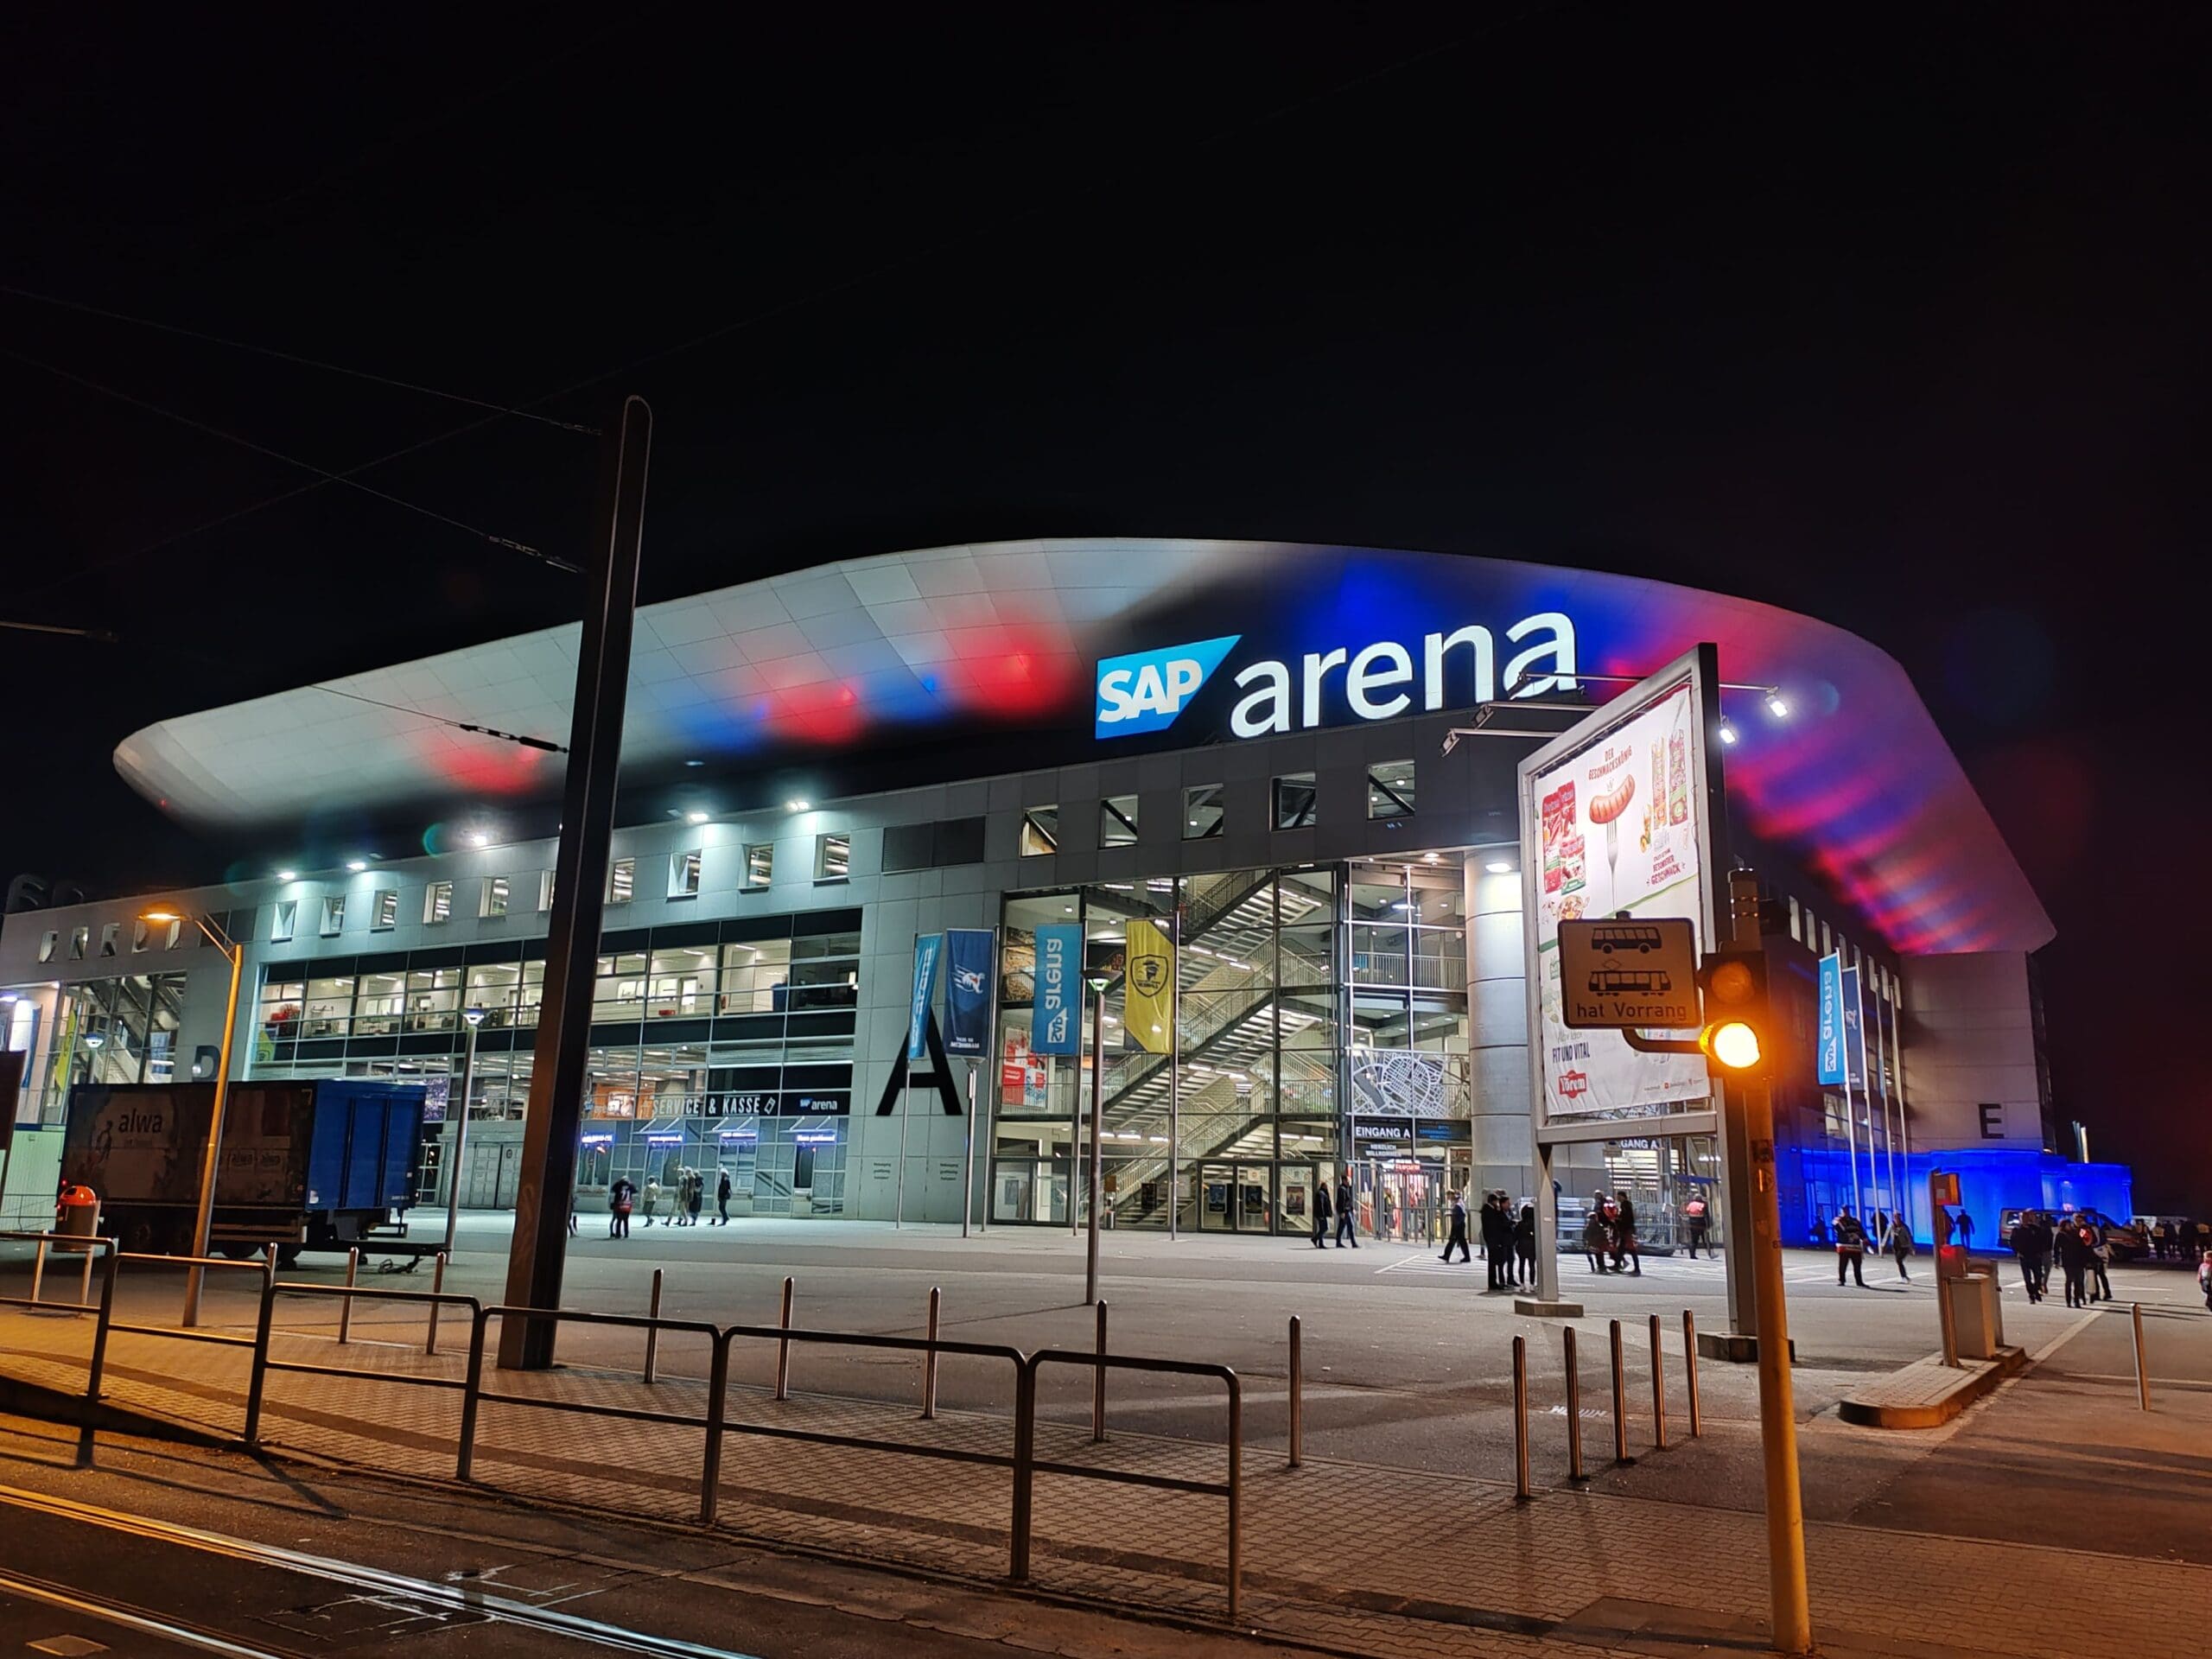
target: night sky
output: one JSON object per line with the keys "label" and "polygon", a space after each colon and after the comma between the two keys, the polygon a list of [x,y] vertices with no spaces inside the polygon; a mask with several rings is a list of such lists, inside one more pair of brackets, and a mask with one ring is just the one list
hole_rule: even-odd
{"label": "night sky", "polygon": [[[2212,935],[2204,858],[2212,802],[2187,571],[2204,542],[2212,8],[1985,5],[1860,10],[1562,5],[808,10],[804,21],[664,8],[11,10],[0,22],[0,284],[587,423],[635,390],[658,413],[644,598],[658,600],[830,558],[990,537],[1114,534],[1273,538],[1493,554],[1664,578],[1803,609],[1879,643],[1907,667],[2054,916],[2060,938],[2043,957],[2060,1114],[2137,1167],[2139,1207],[2212,1204],[2212,1138],[2200,985],[2172,970],[2176,939]],[[0,871],[73,875],[95,893],[219,877],[236,849],[195,842],[125,788],[109,761],[119,738],[151,720],[573,619],[573,576],[90,388],[88,381],[338,472],[403,450],[362,480],[474,528],[579,557],[594,487],[588,436],[0,293],[2,616],[114,631],[112,646],[0,632],[10,768]]]}

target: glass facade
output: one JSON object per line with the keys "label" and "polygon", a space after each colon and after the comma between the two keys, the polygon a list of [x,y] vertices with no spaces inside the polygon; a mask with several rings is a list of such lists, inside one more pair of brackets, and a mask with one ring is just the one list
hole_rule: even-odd
{"label": "glass facade", "polygon": [[[68,1087],[79,1083],[116,1084],[168,1083],[194,1076],[188,1061],[180,1072],[176,1045],[186,975],[174,972],[121,976],[66,985],[55,992],[54,1041],[45,1060],[46,1077],[25,1079],[26,1093],[39,1089],[38,1122],[50,1125],[63,1122]],[[34,1039],[29,1032],[9,1046],[30,1049]],[[31,1012],[27,1003],[10,1011],[19,1015]]]}
{"label": "glass facade", "polygon": [[[594,969],[580,1190],[588,1193],[625,1174],[643,1188],[675,1187],[681,1169],[705,1172],[710,1209],[716,1171],[731,1173],[734,1214],[842,1214],[861,964],[861,912],[844,910],[604,933]],[[532,1041],[544,990],[545,941],[531,940],[265,964],[247,1074],[255,1077],[357,1076],[458,1085],[466,1040],[465,1008],[484,1009],[466,1106],[473,1121],[518,1123],[526,1115],[533,1065]],[[497,1169],[487,1180],[471,1174],[465,1203],[512,1201]],[[499,1155],[500,1141],[488,1137],[471,1156]]]}

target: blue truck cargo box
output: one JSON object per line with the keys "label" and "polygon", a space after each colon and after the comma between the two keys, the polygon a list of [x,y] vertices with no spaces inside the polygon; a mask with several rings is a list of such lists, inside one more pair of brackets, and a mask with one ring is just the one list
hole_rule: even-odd
{"label": "blue truck cargo box", "polygon": [[325,1079],[315,1084],[314,1128],[308,1160],[307,1208],[310,1212],[405,1208],[414,1202],[413,1167],[420,1137],[424,1091],[422,1086],[354,1079]]}

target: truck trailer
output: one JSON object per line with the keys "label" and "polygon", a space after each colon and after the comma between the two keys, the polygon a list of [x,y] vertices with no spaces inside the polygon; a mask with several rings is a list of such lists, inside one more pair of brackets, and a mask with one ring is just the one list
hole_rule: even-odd
{"label": "truck trailer", "polygon": [[[286,1263],[304,1249],[341,1249],[378,1235],[404,1239],[406,1211],[415,1201],[425,1091],[423,1086],[353,1079],[238,1083],[230,1084],[210,1231],[212,1250],[243,1258],[273,1243]],[[77,1084],[71,1089],[60,1172],[63,1181],[89,1186],[101,1200],[101,1230],[130,1252],[190,1254],[202,1159],[213,1109],[215,1084]]]}

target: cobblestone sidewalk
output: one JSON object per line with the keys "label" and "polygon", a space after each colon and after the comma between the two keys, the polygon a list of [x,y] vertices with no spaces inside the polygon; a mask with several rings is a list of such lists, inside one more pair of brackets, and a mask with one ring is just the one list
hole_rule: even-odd
{"label": "cobblestone sidewalk", "polygon": [[[1518,1504],[1509,1487],[1463,1478],[1317,1459],[1289,1471],[1278,1447],[1245,1448],[1243,1624],[1270,1634],[1359,1655],[1684,1654],[1758,1651],[1767,1594],[1763,1524],[1755,1514],[1558,1491]],[[2194,1650],[2212,1594],[2212,1569],[2037,1547],[1816,1524],[1808,1530],[1815,1622],[1826,1655],[2166,1654]],[[720,1524],[747,1536],[988,1582],[1007,1574],[1012,1481],[1007,1469],[827,1445],[808,1436],[864,1435],[926,1450],[1013,1453],[1012,1382],[1005,1415],[952,1412],[925,1423],[912,1407],[798,1393],[785,1402],[750,1380],[732,1384],[718,1502]],[[486,1386],[556,1408],[486,1402],[478,1425],[474,1481],[499,1492],[696,1524],[700,1507],[702,1430],[603,1414],[596,1408],[702,1414],[708,1389],[696,1378],[563,1368],[549,1373],[487,1372]],[[1221,1499],[1042,1473],[1036,1479],[1033,1580],[1040,1589],[1215,1622],[1225,1616],[1226,1510]],[[346,1369],[345,1377],[271,1372],[261,1427],[267,1443],[400,1474],[452,1479],[461,1406],[458,1391],[401,1386],[400,1377],[461,1378],[465,1323],[434,1359],[396,1343],[279,1332],[272,1358]],[[118,1333],[111,1338],[106,1389],[111,1402],[233,1433],[242,1427],[248,1350]],[[1071,1371],[1040,1409],[1039,1458],[1160,1476],[1219,1481],[1227,1473],[1225,1447],[1116,1431],[1097,1446],[1088,1434],[1088,1379]],[[0,1375],[80,1392],[91,1321],[0,1309]]]}

